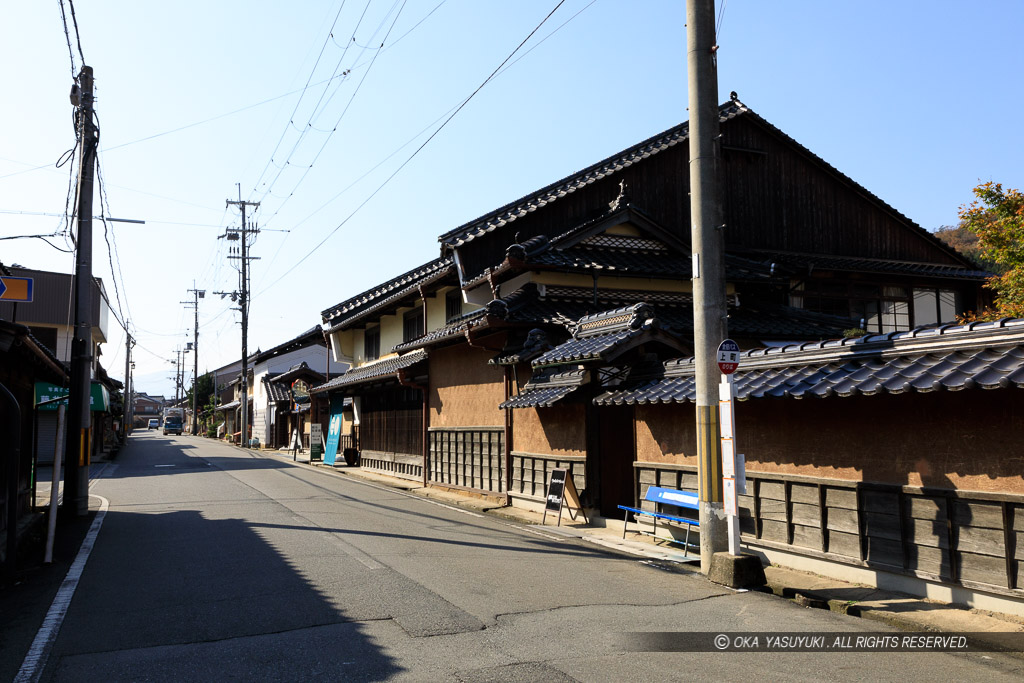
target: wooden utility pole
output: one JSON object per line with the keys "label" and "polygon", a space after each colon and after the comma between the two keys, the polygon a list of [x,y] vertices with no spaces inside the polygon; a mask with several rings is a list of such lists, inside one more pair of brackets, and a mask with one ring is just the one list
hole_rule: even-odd
{"label": "wooden utility pole", "polygon": [[242,334],[241,381],[241,424],[240,441],[244,448],[249,446],[248,428],[248,416],[247,337],[249,299],[248,264],[250,259],[247,245],[249,233],[258,233],[258,228],[249,229],[246,220],[246,210],[248,206],[258,207],[260,203],[241,200],[240,185],[238,185],[239,197],[238,201],[226,200],[226,206],[236,205],[241,209],[241,229],[237,231],[228,231],[229,240],[232,233],[240,233],[241,245],[241,252],[240,256],[241,264],[241,284],[239,297],[240,303]]}
{"label": "wooden utility pole", "polygon": [[726,288],[724,270],[724,230],[720,180],[720,154],[714,0],[688,0],[686,16],[689,117],[689,159],[692,255],[693,263],[693,304],[696,388],[696,430],[697,438],[701,571],[706,574],[710,571],[713,554],[728,549],[728,528],[723,502],[722,463],[718,413],[718,370],[716,360],[717,347],[727,336]]}
{"label": "wooden utility pole", "polygon": [[76,256],[76,270],[74,280],[74,334],[72,342],[68,420],[65,456],[64,489],[63,509],[66,515],[83,516],[88,513],[88,471],[91,453],[91,422],[90,399],[93,350],[92,333],[92,226],[95,161],[98,144],[98,130],[94,123],[93,100],[93,68],[83,65],[78,80],[77,89],[73,90],[72,101],[77,108],[77,133],[81,150],[78,189]]}

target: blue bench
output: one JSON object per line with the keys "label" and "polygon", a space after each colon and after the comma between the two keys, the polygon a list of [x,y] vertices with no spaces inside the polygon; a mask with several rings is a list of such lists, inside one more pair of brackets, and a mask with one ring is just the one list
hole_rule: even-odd
{"label": "blue bench", "polygon": [[[694,527],[700,528],[698,520],[662,513],[658,505],[671,505],[690,510],[699,511],[699,502],[696,494],[662,487],[649,486],[643,500],[655,503],[655,511],[645,510],[618,504],[618,508],[624,510],[624,519],[623,538],[625,538],[628,517],[632,512],[635,521],[638,516],[645,516],[653,518],[654,526],[653,536],[657,537],[657,519],[665,520],[686,526],[686,536],[683,542],[684,548],[684,554],[688,554],[690,529]],[[667,538],[671,542],[680,542],[675,539]]]}

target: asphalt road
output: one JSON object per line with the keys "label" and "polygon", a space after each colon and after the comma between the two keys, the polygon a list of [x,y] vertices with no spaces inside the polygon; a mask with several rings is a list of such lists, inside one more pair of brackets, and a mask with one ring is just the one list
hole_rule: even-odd
{"label": "asphalt road", "polygon": [[[847,680],[1020,680],[1023,661],[1007,655],[978,653],[642,652],[626,634],[636,632],[770,633],[783,631],[858,635],[885,627],[825,611],[806,609],[767,594],[731,591],[690,573],[668,570],[553,533],[454,508],[354,478],[296,465],[278,455],[250,453],[208,440],[141,431],[91,489],[108,500],[109,507],[71,603],[40,675],[43,681],[384,680],[448,681]],[[24,647],[24,638],[6,638],[6,662]],[[684,650],[686,637],[677,636],[666,650]]]}

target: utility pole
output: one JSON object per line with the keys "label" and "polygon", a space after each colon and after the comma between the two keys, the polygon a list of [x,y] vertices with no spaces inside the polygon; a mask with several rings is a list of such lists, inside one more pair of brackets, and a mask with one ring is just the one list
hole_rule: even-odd
{"label": "utility pole", "polygon": [[697,438],[701,572],[708,574],[714,553],[728,550],[728,524],[724,510],[722,460],[718,411],[718,372],[716,354],[719,343],[727,338],[726,288],[724,270],[724,226],[720,184],[720,152],[714,0],[688,0],[686,15],[689,118],[689,155],[694,335],[696,395],[696,428]]}
{"label": "utility pole", "polygon": [[176,355],[174,360],[168,362],[173,362],[175,366],[175,374],[173,379],[175,386],[175,392],[174,405],[176,405],[180,399],[180,363],[181,351],[179,347],[174,350]]}
{"label": "utility pole", "polygon": [[63,508],[66,515],[83,516],[88,513],[88,471],[91,453],[91,420],[90,405],[92,350],[92,226],[95,161],[99,134],[94,122],[93,101],[93,68],[83,65],[76,85],[72,89],[72,102],[77,108],[77,134],[81,150],[78,189],[76,260],[74,295],[75,318],[72,346],[67,437],[65,446],[64,497]]}
{"label": "utility pole", "polygon": [[198,300],[205,297],[205,290],[199,290],[195,289],[195,282],[193,282],[193,289],[186,290],[194,295],[193,301],[180,303],[192,307],[194,312],[194,330],[193,341],[194,363],[193,391],[192,412],[192,423],[191,434],[195,436],[198,432],[198,414],[197,410],[198,406],[197,398],[198,390]]}
{"label": "utility pole", "polygon": [[129,431],[129,417],[132,400],[130,374],[132,364],[131,359],[131,353],[132,349],[135,344],[135,340],[127,330],[128,325],[126,320],[126,361],[125,372],[124,395],[125,399],[124,402],[122,420],[122,442],[126,441]]}
{"label": "utility pole", "polygon": [[248,263],[251,258],[248,254],[248,235],[258,233],[258,228],[248,228],[246,220],[246,210],[248,206],[258,207],[260,203],[241,200],[240,184],[238,184],[239,200],[226,200],[226,206],[236,205],[241,209],[241,230],[233,230],[229,229],[226,234],[228,239],[241,239],[241,253],[239,257],[229,256],[229,258],[241,258],[241,284],[239,297],[240,303],[242,332],[241,385],[241,426],[240,441],[243,447],[248,447],[248,416],[247,337],[249,298],[249,279]]}

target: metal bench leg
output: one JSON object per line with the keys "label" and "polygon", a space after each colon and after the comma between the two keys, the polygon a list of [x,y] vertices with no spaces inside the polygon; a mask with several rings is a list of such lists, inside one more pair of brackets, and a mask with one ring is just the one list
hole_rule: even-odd
{"label": "metal bench leg", "polygon": [[624,512],[624,525],[622,538],[625,539],[626,532],[626,528],[628,523],[628,519],[629,511],[627,510],[625,511]]}
{"label": "metal bench leg", "polygon": [[688,523],[684,543],[684,557],[688,557],[688,553],[689,541],[688,542],[691,527]]}

